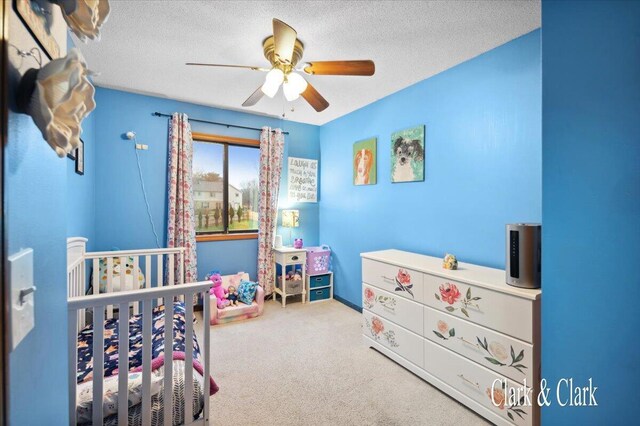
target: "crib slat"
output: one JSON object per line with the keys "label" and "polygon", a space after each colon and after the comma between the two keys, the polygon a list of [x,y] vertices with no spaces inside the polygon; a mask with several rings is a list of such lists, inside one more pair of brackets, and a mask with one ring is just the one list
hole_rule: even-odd
{"label": "crib slat", "polygon": [[151,353],[152,321],[152,300],[148,299],[142,301],[143,317],[143,348],[142,361],[143,367],[142,374],[143,383],[142,400],[142,425],[147,426],[151,426]]}
{"label": "crib slat", "polygon": [[145,284],[146,288],[150,288],[152,285],[152,277],[153,275],[151,271],[151,256],[147,255],[146,257],[145,255],[145,273],[144,271],[145,279]]}
{"label": "crib slat", "polygon": [[98,294],[99,292],[99,282],[100,276],[99,263],[99,259],[95,258],[97,259],[93,259],[93,294]]}
{"label": "crib slat", "polygon": [[164,255],[161,254],[157,256],[157,281],[156,286],[161,288],[164,284],[163,275],[163,261]]}
{"label": "crib slat", "polygon": [[[107,275],[106,292],[109,294],[113,292],[113,280],[114,266],[114,262],[112,257],[107,257]],[[109,306],[107,310],[107,316],[110,320],[113,316],[113,311],[112,306]]]}
{"label": "crib slat", "polygon": [[120,291],[124,291],[127,290],[126,279],[126,266],[128,258],[123,256],[122,256],[118,259],[120,259]]}
{"label": "crib slat", "polygon": [[[132,286],[134,287],[129,290],[138,290],[139,288],[138,279],[139,281],[139,275],[138,271],[139,267],[139,258],[138,256],[134,256],[133,269],[133,282]],[[134,302],[133,305],[133,312],[136,316],[139,312],[140,302]]]}
{"label": "crib slat", "polygon": [[[157,277],[156,286],[159,288],[163,286],[163,255],[161,254],[156,257],[157,261]],[[162,302],[162,298],[158,298],[157,303],[159,306]]]}
{"label": "crib slat", "polygon": [[119,335],[118,342],[118,425],[126,425],[128,421],[128,381],[129,359],[129,302],[119,303],[119,326],[118,331]]}
{"label": "crib slat", "polygon": [[107,278],[106,287],[106,293],[111,293],[113,290],[113,279],[114,265],[113,258],[108,256],[107,261],[107,265],[106,274]]}
{"label": "crib slat", "polygon": [[172,254],[168,255],[169,264],[168,269],[169,269],[168,273],[169,279],[167,285],[173,285],[175,284],[174,265],[174,256],[175,255]]}
{"label": "crib slat", "polygon": [[77,332],[78,327],[77,320],[77,316],[70,314],[68,320],[68,379],[70,387],[69,388],[69,424],[75,426],[76,424],[76,403],[77,381]]}
{"label": "crib slat", "polygon": [[190,424],[193,420],[193,349],[193,304],[192,302],[194,293],[189,293],[185,295],[185,321],[186,325],[185,336],[185,396],[185,424]]}
{"label": "crib slat", "polygon": [[84,295],[86,291],[86,283],[87,285],[86,274],[85,264],[84,258],[81,263],[78,264],[76,268],[78,268],[81,272],[81,291],[80,295]]}
{"label": "crib slat", "polygon": [[184,261],[184,250],[181,250],[179,254],[179,278],[178,283],[181,284],[185,283]]}
{"label": "crib slat", "polygon": [[203,414],[205,426],[209,424],[209,404],[210,400],[209,396],[210,390],[210,379],[209,381],[210,374],[209,370],[210,362],[210,304],[205,302],[208,301],[209,292],[207,291],[201,293],[203,302],[203,328],[204,340],[201,348],[204,352],[204,370],[203,374],[204,382],[204,407]]}
{"label": "crib slat", "polygon": [[103,389],[104,367],[104,306],[95,306],[93,309],[93,384],[92,425],[103,425]]}
{"label": "crib slat", "polygon": [[165,331],[165,337],[164,346],[165,350],[164,375],[164,394],[163,398],[164,404],[164,426],[173,426],[173,420],[173,366],[172,362],[173,358],[173,297],[165,297],[165,319],[164,323]]}

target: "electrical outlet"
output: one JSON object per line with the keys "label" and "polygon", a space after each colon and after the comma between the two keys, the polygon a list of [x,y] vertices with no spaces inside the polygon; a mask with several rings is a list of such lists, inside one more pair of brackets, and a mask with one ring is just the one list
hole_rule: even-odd
{"label": "electrical outlet", "polygon": [[135,146],[137,150],[148,150],[148,145],[144,144],[136,144],[136,146]]}

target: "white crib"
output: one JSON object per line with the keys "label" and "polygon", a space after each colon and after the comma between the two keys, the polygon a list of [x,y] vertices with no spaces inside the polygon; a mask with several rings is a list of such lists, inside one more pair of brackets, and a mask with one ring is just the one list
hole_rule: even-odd
{"label": "white crib", "polygon": [[[104,320],[113,318],[115,309],[118,314],[118,353],[129,353],[129,317],[131,309],[135,315],[142,311],[142,425],[151,425],[151,383],[152,311],[154,304],[171,306],[171,314],[164,313],[165,330],[173,330],[173,300],[185,300],[185,394],[193,396],[194,384],[193,348],[191,341],[193,334],[193,304],[194,296],[201,294],[206,301],[211,285],[210,281],[184,284],[184,248],[115,251],[86,253],[86,238],[75,237],[67,240],[69,366],[69,423],[76,426],[77,364],[78,333],[86,324],[87,311],[91,310],[93,314],[93,398],[92,425],[103,425],[104,337]],[[191,403],[184,403],[184,413],[185,425],[209,425],[209,390],[210,330],[209,321],[203,321],[203,340],[200,346],[203,368],[204,404],[200,418],[192,422],[193,408]],[[133,258],[133,283],[138,283],[138,273],[144,274],[145,288],[132,290],[127,283],[125,273],[120,273],[120,291],[114,291],[112,273],[115,259],[120,259],[120,266],[124,265]],[[128,407],[128,357],[127,368],[118,369],[118,407]],[[164,379],[171,378],[171,386],[164,386],[164,401],[172,401],[173,379],[172,362],[164,362]],[[106,292],[100,294],[99,259],[106,259]],[[165,426],[173,424],[173,408],[171,403],[165,403],[162,409]],[[86,294],[88,263],[93,267],[92,294]],[[118,425],[127,425],[128,410],[118,409]],[[164,360],[173,360],[173,344],[165,344]],[[203,303],[203,318],[209,318],[209,303]],[[176,263],[178,267],[178,276],[173,275]],[[166,281],[164,269],[166,264],[168,271]],[[126,317],[127,321],[119,320]]]}

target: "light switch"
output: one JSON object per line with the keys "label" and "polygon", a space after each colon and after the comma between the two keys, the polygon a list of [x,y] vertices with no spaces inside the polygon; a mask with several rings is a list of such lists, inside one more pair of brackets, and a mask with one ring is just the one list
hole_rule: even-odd
{"label": "light switch", "polygon": [[33,249],[24,249],[8,258],[9,267],[9,279],[11,291],[11,345],[13,351],[23,339],[34,327],[35,319],[34,314],[35,288],[33,274]]}

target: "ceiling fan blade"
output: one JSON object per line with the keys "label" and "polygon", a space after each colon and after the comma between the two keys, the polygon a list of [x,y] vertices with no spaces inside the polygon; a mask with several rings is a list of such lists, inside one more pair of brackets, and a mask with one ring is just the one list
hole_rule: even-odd
{"label": "ceiling fan blade", "polygon": [[261,89],[261,85],[242,105],[243,107],[247,107],[254,106],[264,95],[263,91]]}
{"label": "ceiling fan blade", "polygon": [[237,68],[248,69],[258,71],[267,71],[270,69],[259,67],[258,67],[239,65],[217,64],[205,63],[186,63],[186,65],[193,66],[203,66],[216,67]]}
{"label": "ceiling fan blade", "polygon": [[318,112],[325,110],[329,106],[329,102],[308,82],[307,88],[300,95]]}
{"label": "ceiling fan blade", "polygon": [[292,59],[294,50],[295,42],[297,38],[297,32],[291,27],[285,23],[275,18],[273,20],[274,50],[274,54],[281,62],[290,63]]}
{"label": "ceiling fan blade", "polygon": [[342,75],[365,76],[372,76],[375,72],[375,65],[373,61],[369,60],[354,60],[352,61],[321,61],[308,63],[304,68],[304,72],[313,75]]}

